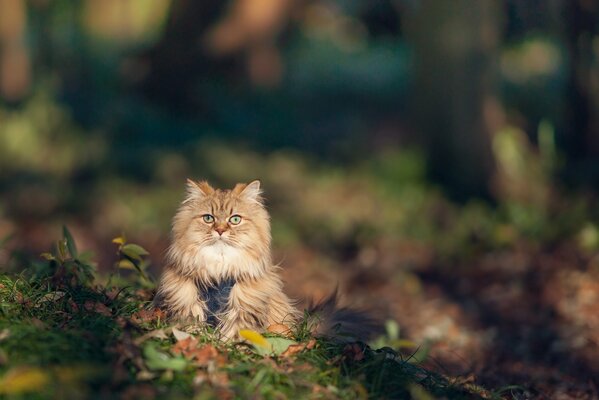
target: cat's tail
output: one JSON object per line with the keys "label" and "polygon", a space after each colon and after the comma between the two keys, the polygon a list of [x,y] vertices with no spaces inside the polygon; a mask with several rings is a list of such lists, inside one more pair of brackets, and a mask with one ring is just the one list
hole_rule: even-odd
{"label": "cat's tail", "polygon": [[371,312],[354,308],[339,305],[339,299],[338,290],[336,289],[331,294],[316,302],[312,302],[308,305],[306,318],[306,322],[309,330],[314,336],[325,337],[334,340],[344,342],[350,342],[361,341],[366,342],[379,332],[381,326]]}

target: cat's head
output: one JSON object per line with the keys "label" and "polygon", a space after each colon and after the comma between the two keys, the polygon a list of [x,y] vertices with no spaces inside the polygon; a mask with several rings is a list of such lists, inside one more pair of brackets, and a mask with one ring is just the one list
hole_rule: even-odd
{"label": "cat's head", "polygon": [[173,221],[173,233],[169,256],[171,262],[184,273],[207,279],[218,280],[225,278],[258,278],[270,265],[270,230],[269,217],[262,200],[260,182],[256,180],[248,184],[239,183],[231,190],[214,189],[206,182],[195,182],[188,179],[186,196]]}

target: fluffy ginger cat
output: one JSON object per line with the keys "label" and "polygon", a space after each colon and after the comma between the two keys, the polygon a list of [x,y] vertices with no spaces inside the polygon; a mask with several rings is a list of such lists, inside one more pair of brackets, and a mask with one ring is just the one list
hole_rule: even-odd
{"label": "fluffy ginger cat", "polygon": [[[214,189],[206,182],[195,182],[188,179],[186,196],[173,220],[171,244],[167,254],[167,263],[157,292],[155,304],[165,310],[171,320],[207,324],[215,327],[223,340],[237,339],[240,328],[261,331],[274,324],[292,325],[301,321],[304,315],[283,292],[283,285],[278,273],[279,267],[272,263],[270,246],[271,242],[269,215],[263,203],[259,180],[246,184],[238,184],[231,190]],[[362,313],[345,308],[337,308],[335,293],[322,302],[310,307],[309,313],[317,316],[318,322],[311,327],[316,335],[339,337],[340,333],[354,339],[366,339],[372,328],[371,320]]]}

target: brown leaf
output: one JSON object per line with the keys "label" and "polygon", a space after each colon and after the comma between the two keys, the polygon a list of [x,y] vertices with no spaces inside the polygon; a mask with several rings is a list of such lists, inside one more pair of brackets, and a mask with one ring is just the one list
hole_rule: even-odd
{"label": "brown leaf", "polygon": [[311,350],[315,347],[317,343],[316,339],[311,339],[306,345],[306,349]]}
{"label": "brown leaf", "polygon": [[218,351],[211,345],[207,345],[195,350],[194,355],[193,355],[199,364],[203,365],[207,365],[210,361],[214,361],[218,356]]}
{"label": "brown leaf", "polygon": [[79,307],[71,298],[70,300],[69,298],[68,303],[72,311],[75,313],[79,312]]}
{"label": "brown leaf", "polygon": [[176,343],[171,350],[174,355],[182,355],[187,359],[195,361],[195,364],[199,366],[208,366],[211,362],[219,366],[225,365],[227,360],[225,356],[220,354],[216,348],[210,344],[206,344],[198,348],[199,342],[193,337],[189,337]]}
{"label": "brown leaf", "polygon": [[360,361],[364,359],[365,357],[364,352],[360,345],[356,343],[351,343],[353,344],[349,344],[344,348],[343,352],[343,356],[350,360],[355,361]]}
{"label": "brown leaf", "polygon": [[289,357],[293,355],[297,354],[304,350],[306,348],[306,344],[294,344],[296,345],[291,345],[282,353],[281,354],[282,357]]}
{"label": "brown leaf", "polygon": [[137,324],[147,323],[152,322],[158,319],[165,319],[165,314],[161,309],[156,308],[151,310],[143,309],[135,313],[131,317],[131,321]]}
{"label": "brown leaf", "polygon": [[190,336],[178,342],[171,348],[171,352],[175,355],[182,355],[186,358],[191,359],[193,356],[193,354],[196,349],[198,345],[198,341],[194,337]]}
{"label": "brown leaf", "polygon": [[88,311],[92,311],[108,317],[112,316],[112,312],[110,308],[109,308],[104,304],[99,302],[95,302],[91,300],[86,300],[84,304],[84,308]]}

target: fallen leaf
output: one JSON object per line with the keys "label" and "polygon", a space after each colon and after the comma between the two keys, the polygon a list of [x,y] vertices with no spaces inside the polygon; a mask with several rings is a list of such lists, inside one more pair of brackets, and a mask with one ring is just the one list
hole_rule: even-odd
{"label": "fallen leaf", "polygon": [[289,345],[286,350],[281,353],[281,356],[286,357],[288,357],[297,354],[306,349],[310,350],[314,348],[316,344],[316,340],[315,339],[311,339],[310,341],[306,343],[292,344]]}
{"label": "fallen leaf", "polygon": [[142,309],[131,315],[131,321],[137,324],[148,323],[160,319],[165,320],[165,314],[161,309],[156,308],[150,310],[146,309]]}
{"label": "fallen leaf", "polygon": [[226,364],[226,358],[218,352],[216,348],[209,344],[207,344],[195,350],[194,356],[196,363],[201,366],[206,366],[213,362],[214,363],[219,366]]}
{"label": "fallen leaf", "polygon": [[38,391],[42,389],[49,383],[50,379],[46,373],[37,367],[17,367],[10,370],[4,375],[0,381],[0,393],[5,394],[17,394]]}
{"label": "fallen leaf", "polygon": [[283,352],[282,351],[281,356],[285,357],[289,357],[298,353],[299,353],[305,349],[307,347],[303,344],[297,344],[295,345],[289,345],[287,349]]}
{"label": "fallen leaf", "polygon": [[191,358],[190,354],[197,348],[198,342],[195,338],[188,334],[187,337],[179,341],[171,348],[171,352],[176,355],[182,355],[187,358]]}
{"label": "fallen leaf", "polygon": [[54,291],[44,295],[39,301],[42,302],[55,302],[59,300],[64,297],[66,293],[61,291]]}
{"label": "fallen leaf", "polygon": [[297,345],[297,342],[289,339],[278,337],[274,337],[266,338],[259,333],[251,330],[240,330],[239,333],[242,337],[250,342],[254,347],[257,353],[261,355],[268,355],[272,354],[279,355],[286,351],[290,345]]}
{"label": "fallen leaf", "polygon": [[271,345],[271,352],[276,355],[280,355],[284,352],[291,346],[298,345],[297,342],[289,339],[277,337],[272,337],[266,339]]}
{"label": "fallen leaf", "polygon": [[239,333],[240,336],[250,342],[254,346],[258,353],[264,355],[269,354],[272,350],[272,346],[260,333],[250,330],[240,330]]}
{"label": "fallen leaf", "polygon": [[100,302],[95,302],[91,300],[86,300],[84,304],[84,308],[88,311],[92,311],[108,317],[112,316],[112,313],[109,307],[108,307],[104,304]]}
{"label": "fallen leaf", "polygon": [[152,342],[147,342],[143,349],[143,354],[145,359],[145,363],[150,370],[169,370],[182,371],[187,366],[187,362],[184,358],[178,357],[171,357],[158,349],[156,344]]}
{"label": "fallen leaf", "polygon": [[192,336],[189,333],[185,332],[173,327],[172,329],[172,333],[175,338],[178,341],[182,341]]}
{"label": "fallen leaf", "polygon": [[355,343],[351,343],[353,344],[349,344],[344,348],[343,352],[343,356],[353,361],[360,361],[364,359],[365,357],[364,352],[362,348],[359,344]]}

